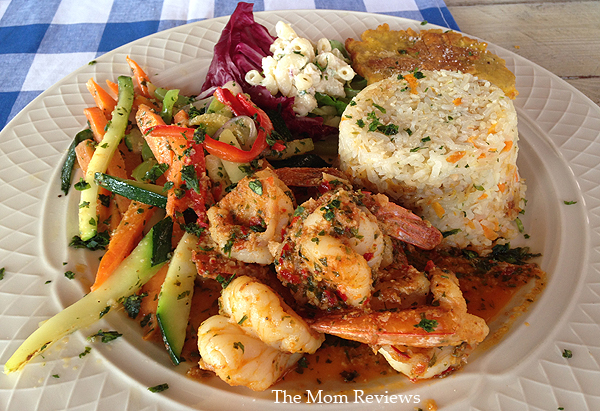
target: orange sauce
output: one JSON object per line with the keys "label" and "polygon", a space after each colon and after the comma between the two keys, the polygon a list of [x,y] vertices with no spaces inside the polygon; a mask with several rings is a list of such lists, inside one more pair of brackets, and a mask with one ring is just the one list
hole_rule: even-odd
{"label": "orange sauce", "polygon": [[[481,317],[489,323],[499,316],[523,286],[527,285],[533,280],[542,285],[535,288],[535,292],[523,297],[525,301],[514,310],[524,312],[526,308],[542,290],[545,278],[543,272],[534,264],[515,265],[503,263],[495,265],[486,271],[476,268],[471,260],[460,256],[441,255],[436,252],[407,251],[409,262],[421,271],[428,260],[433,260],[438,266],[454,271],[459,278],[460,286],[467,303],[469,312]],[[399,374],[387,362],[384,358],[367,345],[345,340],[328,335],[326,341],[316,353],[307,355],[272,388],[277,389],[278,384],[295,387],[305,387],[317,389],[321,384],[330,383],[351,383],[358,384],[376,381]],[[182,355],[188,361],[195,364],[199,357],[197,346],[197,327],[207,318],[218,313],[218,299],[222,286],[214,280],[204,280],[196,286],[194,294],[187,339]],[[212,378],[213,374],[202,370],[196,365],[187,373],[189,377],[200,380]],[[495,343],[499,341],[501,334],[487,337]]]}
{"label": "orange sauce", "polygon": [[342,382],[365,383],[384,376],[398,374],[381,355],[376,354],[371,348],[366,345],[345,340],[327,335],[327,340],[316,353],[304,356],[304,360],[291,372],[287,373],[282,380],[286,382],[315,382],[317,386],[325,382]]}

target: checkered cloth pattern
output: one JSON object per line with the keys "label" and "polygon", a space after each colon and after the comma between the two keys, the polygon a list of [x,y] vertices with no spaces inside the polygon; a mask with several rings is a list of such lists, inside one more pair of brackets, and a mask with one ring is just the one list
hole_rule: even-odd
{"label": "checkered cloth pattern", "polygon": [[[0,131],[21,110],[39,94],[66,75],[106,52],[142,37],[173,27],[200,20],[229,15],[233,12],[238,2],[234,0],[14,0],[8,1],[0,0]],[[373,12],[423,21],[458,30],[456,23],[442,0],[261,0],[254,2],[254,11],[296,9],[329,9]]]}

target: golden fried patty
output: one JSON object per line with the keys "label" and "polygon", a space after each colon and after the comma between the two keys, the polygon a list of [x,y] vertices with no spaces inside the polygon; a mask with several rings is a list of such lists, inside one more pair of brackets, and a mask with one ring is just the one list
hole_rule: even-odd
{"label": "golden fried patty", "polygon": [[369,84],[401,73],[417,69],[428,70],[444,70],[460,71],[471,74],[488,81],[502,89],[507,96],[514,100],[518,93],[515,87],[515,75],[505,67],[505,60],[486,50],[487,44],[464,36],[459,33],[451,31],[444,32],[439,29],[424,30],[417,33],[409,28],[405,31],[392,31],[386,23],[373,30],[367,30],[361,34],[361,41],[350,38],[346,40],[345,45],[352,58],[354,70],[367,80]]}

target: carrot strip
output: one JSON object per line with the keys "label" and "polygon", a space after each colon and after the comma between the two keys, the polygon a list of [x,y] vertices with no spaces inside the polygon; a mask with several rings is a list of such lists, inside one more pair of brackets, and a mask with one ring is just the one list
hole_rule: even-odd
{"label": "carrot strip", "polygon": [[466,153],[465,151],[457,151],[446,158],[446,161],[450,163],[455,163],[459,161]]}
{"label": "carrot strip", "polygon": [[[96,142],[100,143],[104,137],[107,121],[102,112],[102,110],[97,107],[85,108],[84,113],[90,124]],[[107,173],[113,176],[125,179],[129,178],[128,176],[124,160],[120,152],[116,151],[110,161],[107,168]],[[115,198],[116,203],[121,214],[126,212],[131,200],[118,195]],[[78,158],[81,167],[83,168],[81,161],[86,161]],[[89,150],[93,153],[93,147],[89,146]]]}
{"label": "carrot strip", "polygon": [[89,92],[91,93],[98,108],[102,110],[106,118],[109,119],[112,117],[112,112],[116,104],[116,100],[105,90],[101,87],[91,78],[86,84]]}
{"label": "carrot strip", "polygon": [[484,234],[485,237],[491,241],[496,240],[494,239],[498,238],[498,234],[493,230],[486,226],[482,224],[481,226],[483,230]]}
{"label": "carrot strip", "polygon": [[112,93],[116,96],[118,96],[118,84],[107,79],[106,82],[107,86]]}
{"label": "carrot strip", "polygon": [[168,262],[147,282],[142,286],[141,293],[147,295],[142,300],[140,308],[140,315],[144,318],[149,318],[144,327],[144,339],[149,340],[155,337],[159,338],[161,335],[156,319],[156,314],[158,302],[158,297],[160,292],[168,270]]}
{"label": "carrot strip", "polygon": [[94,148],[91,142],[86,140],[78,144],[75,149],[77,159],[78,163],[84,174],[87,172],[87,168],[94,152]]}
{"label": "carrot strip", "polygon": [[148,221],[154,213],[155,208],[149,205],[141,203],[132,200],[117,228],[113,233],[106,252],[102,258],[97,272],[95,282],[91,288],[92,292],[103,284],[106,279],[112,274],[117,267],[131,252],[141,237],[144,229]]}
{"label": "carrot strip", "polygon": [[127,55],[126,59],[129,65],[133,72],[136,83],[140,91],[140,94],[147,98],[151,98],[151,94],[150,90],[151,84],[147,75],[139,65]]}
{"label": "carrot strip", "polygon": [[501,150],[501,154],[502,153],[510,151],[513,145],[513,142],[509,140],[505,141],[505,147]]}
{"label": "carrot strip", "polygon": [[100,142],[104,136],[108,122],[106,117],[101,109],[97,107],[90,107],[83,110],[84,114],[90,125],[90,127],[94,135],[95,142]]}
{"label": "carrot strip", "polygon": [[137,112],[139,108],[141,105],[145,105],[153,109],[159,110],[160,112],[160,105],[148,98],[138,94],[136,94],[133,102],[133,106],[132,111]]}
{"label": "carrot strip", "polygon": [[144,104],[141,104],[136,113],[136,121],[138,126],[155,157],[159,163],[171,164],[173,154],[169,147],[167,139],[154,137],[149,136],[147,132],[152,128],[158,125],[165,125],[164,120],[148,106]]}
{"label": "carrot strip", "polygon": [[173,123],[179,125],[187,126],[189,117],[186,111],[182,109],[183,110],[179,110],[174,116],[173,119]]}
{"label": "carrot strip", "polygon": [[411,94],[415,94],[418,93],[418,82],[415,76],[411,73],[404,75],[404,79],[407,81],[409,86],[411,90],[410,91]]}

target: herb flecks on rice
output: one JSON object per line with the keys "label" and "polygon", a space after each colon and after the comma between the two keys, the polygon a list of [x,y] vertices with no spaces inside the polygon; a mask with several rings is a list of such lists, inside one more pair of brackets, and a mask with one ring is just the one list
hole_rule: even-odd
{"label": "herb flecks on rice", "polygon": [[[518,148],[517,116],[512,101],[497,87],[472,75],[448,71],[427,71],[423,70],[392,77],[370,85],[355,97],[355,104],[349,105],[342,117],[339,148],[341,167],[357,181],[370,189],[385,193],[428,220],[446,235],[444,241],[446,246],[471,247],[487,252],[495,240],[512,238],[518,231],[514,221],[524,206],[525,184],[519,176],[516,163]],[[390,129],[399,130],[394,134],[382,132]]]}

